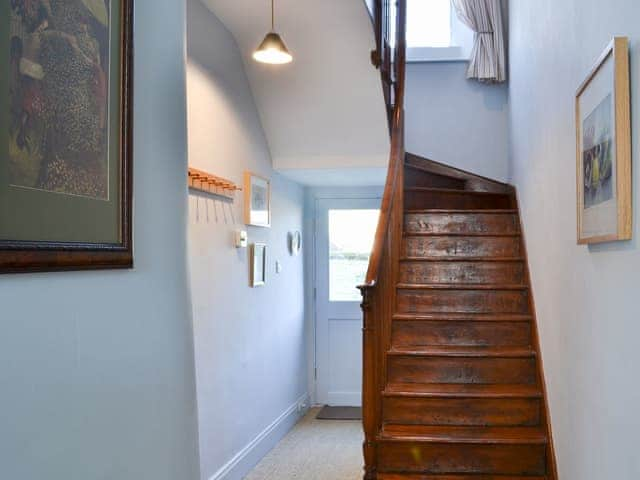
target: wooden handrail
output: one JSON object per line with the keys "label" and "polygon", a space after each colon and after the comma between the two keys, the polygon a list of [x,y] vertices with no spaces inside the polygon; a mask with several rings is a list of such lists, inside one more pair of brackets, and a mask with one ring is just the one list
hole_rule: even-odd
{"label": "wooden handrail", "polygon": [[[361,288],[373,287],[377,282],[384,249],[385,240],[389,231],[394,200],[398,187],[399,173],[404,164],[404,108],[406,57],[406,0],[397,0],[395,49],[391,47],[389,42],[390,8],[390,1],[396,0],[376,0],[374,24],[376,31],[376,41],[378,52],[375,56],[381,63],[380,67],[387,110],[392,113],[390,120],[391,150],[380,215],[378,223],[365,281]],[[387,78],[393,71],[393,78]],[[393,90],[393,98],[388,94]]]}
{"label": "wooden handrail", "polygon": [[368,268],[364,284],[360,287],[365,288],[375,286],[377,280],[384,249],[385,240],[388,233],[391,221],[391,214],[393,210],[393,201],[396,196],[397,186],[400,168],[402,168],[404,161],[404,143],[403,139],[404,121],[404,112],[402,108],[396,108],[394,115],[392,126],[391,143],[391,152],[379,218],[376,230],[372,252],[370,256]]}
{"label": "wooden handrail", "polygon": [[[405,154],[404,145],[404,108],[406,53],[406,0],[374,0],[374,27],[376,31],[376,50],[372,55],[372,61],[380,71],[391,140],[391,151],[380,213],[372,251],[364,284],[359,286],[362,292],[363,326],[363,381],[362,388],[364,441],[363,445],[365,480],[376,480],[378,476],[377,465],[378,453],[377,436],[382,423],[382,412],[381,393],[386,371],[386,358],[384,354],[390,346],[392,312],[395,304],[395,287],[397,282],[403,219],[404,173]],[[396,21],[395,42],[392,37],[391,21]],[[395,2],[396,9],[394,18],[391,2]]]}

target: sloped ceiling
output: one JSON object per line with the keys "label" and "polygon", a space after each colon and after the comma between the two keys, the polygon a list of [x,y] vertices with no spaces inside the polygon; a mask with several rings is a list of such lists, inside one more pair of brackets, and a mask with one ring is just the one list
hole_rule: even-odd
{"label": "sloped ceiling", "polygon": [[331,172],[332,179],[342,169],[366,169],[369,175],[377,171],[367,183],[383,183],[389,148],[384,106],[378,73],[370,64],[369,53],[376,45],[366,4],[361,0],[276,0],[276,29],[282,36],[295,59],[292,64],[281,66],[262,65],[252,61],[251,54],[270,28],[270,0],[201,0],[211,9],[233,34],[243,55],[248,76],[272,154],[274,168],[305,183],[321,183],[318,175]]}

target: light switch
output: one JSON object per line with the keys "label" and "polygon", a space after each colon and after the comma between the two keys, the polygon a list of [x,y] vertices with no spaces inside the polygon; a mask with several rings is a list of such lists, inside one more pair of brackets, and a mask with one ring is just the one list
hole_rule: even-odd
{"label": "light switch", "polygon": [[234,237],[235,241],[235,247],[238,248],[246,248],[248,243],[248,238],[247,231],[243,230],[237,230]]}
{"label": "light switch", "polygon": [[281,273],[282,269],[282,263],[281,265],[280,261],[276,261],[275,268],[276,266],[276,273]]}

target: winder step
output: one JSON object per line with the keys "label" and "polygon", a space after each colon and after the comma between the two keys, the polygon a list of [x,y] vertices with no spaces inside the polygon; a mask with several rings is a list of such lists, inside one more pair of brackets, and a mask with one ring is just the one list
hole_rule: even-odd
{"label": "winder step", "polygon": [[413,186],[411,187],[405,187],[405,192],[427,192],[459,194],[483,196],[510,196],[510,193],[492,192],[487,191],[467,190],[463,190],[450,188],[434,187],[419,187]]}
{"label": "winder step", "polygon": [[511,194],[443,188],[421,187],[406,187],[404,193],[404,206],[407,210],[423,208],[425,206],[432,208],[493,210],[494,209],[509,209],[513,207],[514,201]]}

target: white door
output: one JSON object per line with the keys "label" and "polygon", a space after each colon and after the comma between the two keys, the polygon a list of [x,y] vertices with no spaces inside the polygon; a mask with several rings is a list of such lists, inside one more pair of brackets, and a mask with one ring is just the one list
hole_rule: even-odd
{"label": "white door", "polygon": [[317,201],[315,278],[316,296],[316,402],[336,406],[361,406],[362,365],[362,327],[361,296],[357,286],[363,283],[378,221],[380,198],[351,199],[321,199]]}

